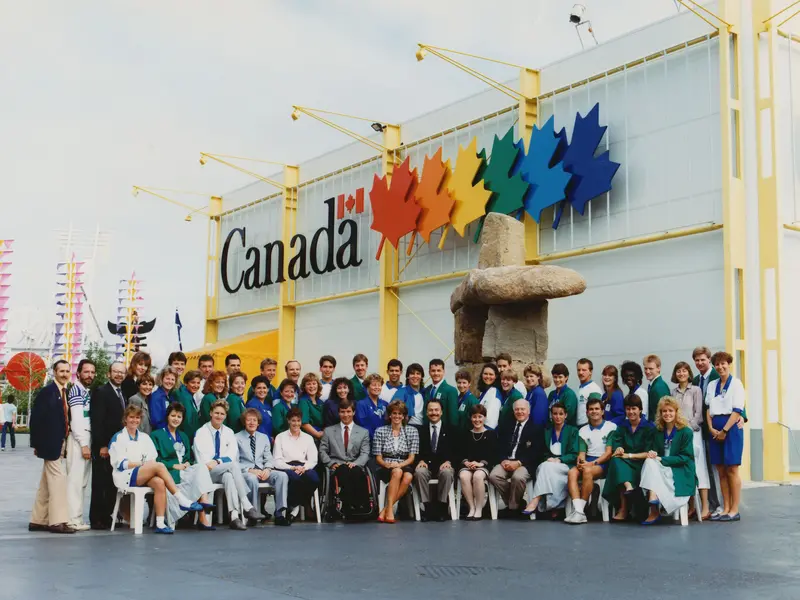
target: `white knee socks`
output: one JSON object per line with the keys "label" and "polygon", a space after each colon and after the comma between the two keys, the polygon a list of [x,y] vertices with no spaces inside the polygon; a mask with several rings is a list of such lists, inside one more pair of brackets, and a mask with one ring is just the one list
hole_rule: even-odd
{"label": "white knee socks", "polygon": [[574,499],[572,502],[575,511],[582,514],[584,513],[586,504],[587,504],[587,501],[580,499]]}

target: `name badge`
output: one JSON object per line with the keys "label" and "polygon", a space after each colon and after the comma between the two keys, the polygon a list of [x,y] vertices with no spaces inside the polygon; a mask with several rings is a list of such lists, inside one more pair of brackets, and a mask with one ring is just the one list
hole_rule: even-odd
{"label": "name badge", "polygon": [[531,442],[529,441],[527,442],[526,443],[526,447],[530,447],[531,446]]}

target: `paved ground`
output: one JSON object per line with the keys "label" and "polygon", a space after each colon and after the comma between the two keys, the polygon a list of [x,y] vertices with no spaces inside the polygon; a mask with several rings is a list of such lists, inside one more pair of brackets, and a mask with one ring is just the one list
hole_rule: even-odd
{"label": "paved ground", "polygon": [[535,597],[634,600],[657,599],[800,599],[800,526],[798,522],[800,487],[771,487],[745,490],[742,522],[738,524],[694,523],[686,529],[674,524],[654,527],[595,523],[575,528],[556,522],[402,523],[392,526],[374,523],[359,525],[296,524],[290,528],[262,527],[243,532],[224,530],[207,533],[183,530],[170,537],[148,533],[135,537],[127,530],[60,536],[28,533],[26,529],[40,466],[22,438],[22,447],[0,455],[0,574],[0,600],[49,598],[95,600],[180,597],[195,600],[234,598],[238,600],[283,598],[338,599],[361,595],[375,599],[420,597],[441,598],[510,598]]}

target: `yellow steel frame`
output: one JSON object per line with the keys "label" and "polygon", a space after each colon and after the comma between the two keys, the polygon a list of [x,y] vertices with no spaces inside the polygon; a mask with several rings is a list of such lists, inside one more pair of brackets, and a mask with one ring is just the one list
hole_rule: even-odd
{"label": "yellow steel frame", "polygon": [[[398,271],[398,253],[390,244],[384,243],[379,266],[379,287],[378,291],[379,305],[379,369],[383,369],[390,359],[398,357],[398,316],[399,306],[395,282]],[[400,127],[395,125],[388,125],[383,134],[382,170],[387,179],[387,183],[390,182],[396,162],[396,154],[401,145],[401,136]]]}
{"label": "yellow steel frame", "polygon": [[[296,309],[293,303],[295,295],[295,282],[288,278],[280,284],[278,310],[279,332],[279,356],[278,360],[281,366],[295,357],[295,337]],[[282,205],[282,240],[285,248],[289,248],[296,229],[296,218],[299,177],[299,168],[295,166],[284,166],[284,185]]]}
{"label": "yellow steel frame", "polygon": [[207,242],[206,271],[206,318],[205,343],[213,343],[218,341],[218,292],[217,271],[219,263],[219,256],[221,225],[220,215],[223,203],[221,197],[212,196],[209,208],[208,237]]}
{"label": "yellow steel frame", "polygon": [[[540,80],[539,71],[525,68],[520,68],[520,88],[522,95],[519,101],[518,113],[520,134],[525,145],[526,153],[528,150],[532,131],[538,120],[538,98],[540,91]],[[533,262],[539,254],[539,225],[529,214],[525,213],[524,218],[526,252],[525,253],[526,262]]]}
{"label": "yellow steel frame", "polygon": [[[764,476],[766,480],[785,481],[789,479],[789,455],[788,434],[785,428],[769,418],[769,407],[772,402],[777,402],[778,421],[783,421],[783,390],[781,319],[781,254],[784,227],[781,218],[780,202],[777,192],[777,175],[775,113],[775,60],[778,26],[772,20],[778,13],[771,16],[771,0],[753,0],[751,17],[754,29],[754,47],[756,120],[759,251],[759,282],[761,306],[761,360],[764,371],[761,393],[763,400],[763,416]],[[770,385],[768,367],[770,357],[776,362],[777,380]],[[774,315],[774,331],[770,331],[770,314]],[[769,281],[774,281],[774,289],[769,289]],[[774,388],[777,397],[770,397]],[[766,50],[766,57],[761,56]],[[761,120],[766,115],[769,119]]]}

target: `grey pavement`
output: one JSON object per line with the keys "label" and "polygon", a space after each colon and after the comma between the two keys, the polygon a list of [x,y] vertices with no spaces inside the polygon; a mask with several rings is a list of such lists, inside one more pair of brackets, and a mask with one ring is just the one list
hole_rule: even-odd
{"label": "grey pavement", "polygon": [[0,600],[51,598],[76,600],[187,597],[193,600],[232,598],[238,600],[284,598],[336,599],[360,596],[375,598],[511,598],[534,597],[634,600],[661,598],[738,600],[756,598],[797,600],[800,596],[800,526],[797,516],[800,487],[787,486],[746,489],[743,494],[743,520],[738,524],[694,523],[684,528],[676,524],[649,527],[595,523],[572,527],[559,522],[512,522],[502,521],[336,525],[299,522],[287,529],[269,525],[240,532],[223,529],[214,532],[178,531],[174,536],[134,535],[127,529],[111,532],[89,532],[65,536],[26,532],[41,463],[31,455],[26,436],[20,436],[17,451],[0,453]]}

